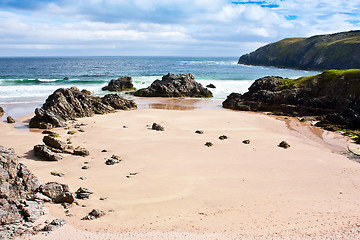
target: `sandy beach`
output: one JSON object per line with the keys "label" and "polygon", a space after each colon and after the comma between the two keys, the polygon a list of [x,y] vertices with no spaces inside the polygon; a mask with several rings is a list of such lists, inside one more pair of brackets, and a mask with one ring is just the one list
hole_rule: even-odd
{"label": "sandy beach", "polygon": [[[34,157],[32,150],[33,146],[42,142],[41,130],[30,130],[0,121],[0,145],[14,148],[21,160],[42,182],[57,181],[68,184],[73,192],[81,186],[95,191],[88,200],[77,200],[79,204],[68,209],[72,216],[67,216],[62,205],[46,204],[48,213],[42,220],[62,217],[68,222],[65,226],[47,235],[26,236],[22,239],[269,239],[322,239],[326,238],[345,239],[355,239],[359,237],[360,209],[360,164],[340,152],[345,151],[350,142],[341,135],[312,128],[307,124],[291,118],[278,118],[261,114],[226,110],[218,107],[196,110],[167,110],[179,108],[166,107],[168,109],[139,109],[81,119],[69,124],[69,129],[54,129],[64,141],[70,137],[72,145],[84,147],[90,151],[90,155],[86,157],[67,155],[60,162],[46,162]],[[107,213],[104,217],[91,221],[79,220],[94,208],[101,209]],[[105,161],[113,155],[121,156],[122,162],[111,166],[105,165]],[[70,136],[68,130],[76,130],[74,124],[82,124],[83,131]],[[150,129],[153,122],[159,123],[166,129],[162,132]],[[290,144],[290,148],[284,149],[277,146],[283,139]],[[66,174],[61,178],[50,175],[51,170]],[[173,101],[167,104],[160,102],[157,108],[176,105]],[[27,116],[20,119],[25,124],[31,116]],[[229,139],[219,140],[220,135],[226,135]],[[206,147],[205,142],[212,142],[214,146]],[[196,134],[195,130],[202,130],[204,134]],[[243,143],[248,138],[251,144]],[[87,164],[89,169],[80,169]],[[184,109],[194,109],[191,105]]]}

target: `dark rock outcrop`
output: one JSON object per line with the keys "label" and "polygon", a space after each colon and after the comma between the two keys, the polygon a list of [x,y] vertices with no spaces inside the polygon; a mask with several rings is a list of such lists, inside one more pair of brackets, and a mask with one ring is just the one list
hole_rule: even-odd
{"label": "dark rock outcrop", "polygon": [[88,199],[90,195],[94,193],[91,189],[86,188],[82,187],[81,187],[75,192],[76,194],[76,198],[81,199]]}
{"label": "dark rock outcrop", "polygon": [[241,64],[253,65],[270,66],[290,68],[307,69],[318,69],[322,70],[335,69],[343,69],[360,68],[360,63],[358,60],[360,57],[360,31],[351,31],[349,32],[344,32],[327,35],[321,35],[308,38],[290,38],[266,45],[249,54],[246,54],[240,57],[238,63]]}
{"label": "dark rock outcrop", "polygon": [[205,86],[208,88],[212,88],[215,89],[217,87],[213,84],[209,84]]}
{"label": "dark rock outcrop", "polygon": [[105,212],[99,209],[94,209],[89,213],[87,213],[89,214],[81,219],[84,220],[95,220],[93,219],[99,218],[105,215]]}
{"label": "dark rock outcrop", "polygon": [[105,91],[114,91],[118,92],[123,91],[128,91],[135,90],[135,87],[133,86],[132,79],[131,77],[119,77],[117,80],[113,79],[109,82],[108,86],[103,87],[102,90]]}
{"label": "dark rock outcrop", "polygon": [[39,144],[40,145],[35,145],[33,149],[36,157],[37,156],[40,157],[48,161],[58,161],[62,159],[63,157],[57,154],[50,150],[47,146]]}
{"label": "dark rock outcrop", "polygon": [[[265,77],[257,80],[252,84],[247,92],[243,94],[235,93],[230,94],[223,103],[223,107],[236,110],[251,111],[260,111],[271,112],[278,115],[301,116],[318,116],[320,121],[317,125],[334,130],[343,128],[360,129],[360,70],[334,70],[326,71],[321,74],[309,77],[304,77],[297,79],[284,79],[280,77]],[[336,125],[331,128],[327,125]]]}
{"label": "dark rock outcrop", "polygon": [[1,106],[0,109],[0,117],[2,117],[3,116],[5,112],[3,108]]}
{"label": "dark rock outcrop", "polygon": [[184,74],[180,74],[178,75],[169,73],[169,74],[162,77],[162,80],[156,80],[147,88],[138,90],[134,94],[135,96],[148,97],[188,97],[205,98],[209,98],[213,96],[211,92],[206,88],[204,88],[201,84],[196,82],[194,75],[190,73]]}
{"label": "dark rock outcrop", "polygon": [[115,109],[125,110],[137,108],[137,106],[135,102],[134,101],[130,101],[124,98],[123,98],[116,94],[107,94],[101,100],[103,104],[109,105]]}
{"label": "dark rock outcrop", "polygon": [[10,149],[0,146],[0,239],[8,239],[24,233],[31,230],[24,225],[25,223],[29,226],[41,216],[44,214],[42,207],[43,203],[42,201],[28,200],[26,199],[35,199],[34,194],[41,184],[37,178],[29,171],[25,165],[18,163],[18,159],[13,149]]}
{"label": "dark rock outcrop", "polygon": [[89,117],[95,114],[104,114],[114,112],[116,108],[112,107],[117,105],[116,109],[129,109],[136,108],[136,104],[131,100],[126,100],[119,96],[113,98],[117,99],[116,104],[109,105],[105,99],[103,103],[103,98],[86,95],[80,91],[75,87],[69,88],[71,89],[60,88],[48,97],[46,101],[41,108],[36,108],[34,117],[30,121],[29,126],[32,128],[36,128],[49,129],[55,127],[62,127],[66,125],[65,122],[77,118]]}

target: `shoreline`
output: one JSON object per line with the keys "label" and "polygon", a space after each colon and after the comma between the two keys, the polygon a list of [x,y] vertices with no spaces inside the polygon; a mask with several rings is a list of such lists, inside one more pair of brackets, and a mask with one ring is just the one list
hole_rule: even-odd
{"label": "shoreline", "polygon": [[[53,130],[60,134],[62,141],[69,137],[75,146],[83,146],[91,152],[87,158],[66,155],[60,162],[43,162],[33,156],[32,147],[42,141],[41,131],[20,131],[12,125],[1,122],[0,132],[4,137],[0,144],[15,148],[23,163],[43,182],[58,181],[67,183],[74,192],[79,186],[91,188],[95,193],[87,200],[78,200],[79,206],[73,206],[69,209],[73,217],[66,217],[62,206],[51,204],[46,204],[50,216],[66,218],[67,225],[47,235],[25,236],[19,239],[73,239],[75,235],[79,239],[235,239],[287,238],[298,239],[347,236],[359,236],[357,224],[360,220],[358,204],[360,183],[360,165],[337,153],[331,144],[340,147],[349,142],[339,134],[328,132],[314,132],[312,128],[294,118],[282,119],[276,116],[218,108],[216,103],[207,109],[200,109],[193,106],[211,105],[208,100],[178,99],[155,99],[155,106],[163,109],[144,108],[79,119],[69,126],[72,131],[75,123],[83,123],[85,132],[79,132],[72,136],[66,134],[68,129],[58,128]],[[79,220],[93,208],[100,208],[108,213],[105,217],[92,221]],[[113,154],[120,155],[123,161],[113,166],[106,166],[103,162]],[[148,129],[154,121],[166,127],[164,132],[158,132]],[[284,139],[292,146],[288,149],[281,149],[276,145]],[[51,171],[65,172],[65,176],[61,178],[50,175]],[[215,144],[210,148],[203,146],[207,140]],[[217,138],[224,134],[230,138],[222,141]],[[194,134],[195,130],[205,130],[203,135]],[[251,142],[248,146],[241,142],[249,138]],[[91,169],[82,170],[85,161]],[[187,108],[176,107],[185,103]],[[80,180],[79,176],[85,176],[86,180]],[[130,173],[139,173],[128,178]],[[24,122],[29,115],[22,118]]]}

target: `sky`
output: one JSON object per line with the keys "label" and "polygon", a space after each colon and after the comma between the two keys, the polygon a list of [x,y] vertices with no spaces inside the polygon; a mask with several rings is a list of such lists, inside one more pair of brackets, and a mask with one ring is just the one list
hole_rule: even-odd
{"label": "sky", "polygon": [[280,0],[258,1],[241,0],[237,1],[225,0],[43,0],[0,0],[0,56],[238,56],[253,51],[259,47],[284,38],[303,37],[353,30],[360,30],[360,0]]}

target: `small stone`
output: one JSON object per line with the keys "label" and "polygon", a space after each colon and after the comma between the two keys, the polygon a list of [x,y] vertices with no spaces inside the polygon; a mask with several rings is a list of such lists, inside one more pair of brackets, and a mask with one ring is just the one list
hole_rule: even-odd
{"label": "small stone", "polygon": [[91,168],[89,167],[91,166],[86,165],[80,168],[84,170]]}
{"label": "small stone", "polygon": [[209,84],[205,86],[208,88],[214,88],[215,90],[216,86],[213,84]]}
{"label": "small stone", "polygon": [[206,142],[205,145],[205,146],[210,147],[214,145],[210,142]]}
{"label": "small stone", "polygon": [[84,148],[76,148],[73,153],[74,155],[87,156],[90,154],[89,151]]}
{"label": "small stone", "polygon": [[205,133],[201,130],[196,130],[195,133],[198,134],[203,134]]}
{"label": "small stone", "polygon": [[130,176],[133,176],[138,175],[138,172],[132,172],[134,173],[129,173]]}
{"label": "small stone", "polygon": [[243,140],[242,143],[246,144],[250,144],[250,140],[246,139],[248,140]]}
{"label": "small stone", "polygon": [[128,126],[124,125],[123,128],[128,128]]}
{"label": "small stone", "polygon": [[81,187],[75,192],[76,194],[76,198],[81,199],[88,199],[91,194],[93,194],[93,191],[90,189],[82,187]]}
{"label": "small stone", "polygon": [[103,201],[107,199],[107,198],[100,197],[99,200]]}
{"label": "small stone", "polygon": [[289,148],[291,146],[285,141],[283,141],[279,143],[278,147],[281,147],[285,149]]}
{"label": "small stone", "polygon": [[106,151],[108,150],[104,149],[100,152],[108,152]]}
{"label": "small stone", "polygon": [[50,136],[56,138],[61,136],[57,133],[52,131],[46,130],[45,129],[42,133],[42,134],[46,134]]}
{"label": "small stone", "polygon": [[115,159],[121,161],[122,159],[120,156],[116,155],[112,155],[112,157],[110,158]]}
{"label": "small stone", "polygon": [[76,131],[68,131],[67,134],[72,135],[76,134],[78,132]]}
{"label": "small stone", "polygon": [[224,140],[229,138],[225,135],[223,135],[219,137],[220,140]]}
{"label": "small stone", "polygon": [[10,116],[8,116],[7,119],[7,123],[15,123],[15,120]]}
{"label": "small stone", "polygon": [[99,209],[94,209],[89,213],[87,213],[89,214],[81,219],[84,220],[95,220],[93,219],[99,218],[105,215],[105,212]]}
{"label": "small stone", "polygon": [[116,159],[110,158],[112,159],[107,159],[105,162],[106,165],[111,165],[118,164],[120,161]]}
{"label": "small stone", "polygon": [[87,178],[84,176],[79,177],[80,180],[85,180]]}
{"label": "small stone", "polygon": [[85,132],[85,130],[81,128],[77,131],[81,132]]}
{"label": "small stone", "polygon": [[74,202],[75,200],[74,195],[70,192],[64,192],[60,194],[53,199],[54,202],[57,203],[70,203],[70,204]]}
{"label": "small stone", "polygon": [[160,131],[164,131],[164,127],[159,124],[155,123],[153,123],[152,128],[152,130]]}
{"label": "small stone", "polygon": [[62,177],[66,174],[60,172],[54,171],[52,171],[51,174],[51,175],[55,176]]}

